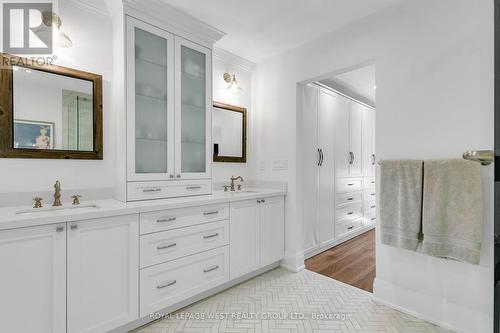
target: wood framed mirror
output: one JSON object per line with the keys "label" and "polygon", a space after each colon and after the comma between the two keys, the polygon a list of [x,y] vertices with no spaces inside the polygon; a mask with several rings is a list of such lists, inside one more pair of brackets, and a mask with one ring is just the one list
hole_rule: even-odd
{"label": "wood framed mirror", "polygon": [[56,159],[103,159],[102,89],[102,79],[100,75],[45,63],[44,58],[24,58],[0,53],[1,62],[0,69],[0,158],[33,158]]}
{"label": "wood framed mirror", "polygon": [[213,162],[220,162],[246,163],[247,120],[247,112],[246,108],[231,105],[218,102],[213,102],[213,132]]}

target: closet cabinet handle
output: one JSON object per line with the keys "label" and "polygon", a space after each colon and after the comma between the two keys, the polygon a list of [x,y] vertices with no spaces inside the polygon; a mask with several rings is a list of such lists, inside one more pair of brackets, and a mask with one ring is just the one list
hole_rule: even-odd
{"label": "closet cabinet handle", "polygon": [[318,153],[318,157],[317,166],[321,166],[321,153],[319,147],[317,150]]}
{"label": "closet cabinet handle", "polygon": [[166,283],[162,285],[158,285],[157,288],[158,289],[162,289],[173,285],[176,284],[177,281],[176,280],[172,280],[172,281]]}
{"label": "closet cabinet handle", "polygon": [[350,159],[349,160],[349,164],[352,165],[354,163],[355,157],[353,152],[349,152]]}
{"label": "closet cabinet handle", "polygon": [[176,217],[168,217],[170,218],[157,219],[156,222],[159,223],[171,222],[176,220]]}
{"label": "closet cabinet handle", "polygon": [[350,230],[354,228],[353,226],[350,226],[346,229],[349,230]]}
{"label": "closet cabinet handle", "polygon": [[351,201],[355,199],[351,197],[350,197],[346,199],[349,201]]}
{"label": "closet cabinet handle", "polygon": [[203,215],[207,216],[210,215],[218,214],[220,212],[217,210],[213,211],[204,212]]}
{"label": "closet cabinet handle", "polygon": [[355,213],[353,212],[348,212],[347,215],[351,215]]}
{"label": "closet cabinet handle", "polygon": [[157,246],[157,250],[161,250],[171,248],[176,246],[178,244],[174,243],[172,243],[167,245],[161,246]]}
{"label": "closet cabinet handle", "polygon": [[372,154],[372,165],[375,165],[376,159],[376,158],[375,154]]}
{"label": "closet cabinet handle", "polygon": [[210,268],[204,269],[204,273],[206,273],[219,269],[219,266],[217,265],[215,266],[214,266]]}
{"label": "closet cabinet handle", "polygon": [[208,235],[204,235],[203,237],[204,239],[208,239],[216,237],[220,234],[216,233],[213,233],[215,234]]}

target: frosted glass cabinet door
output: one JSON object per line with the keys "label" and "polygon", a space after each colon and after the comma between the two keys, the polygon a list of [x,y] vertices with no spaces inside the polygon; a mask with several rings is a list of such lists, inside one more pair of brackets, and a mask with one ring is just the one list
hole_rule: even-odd
{"label": "frosted glass cabinet door", "polygon": [[176,151],[175,168],[176,178],[189,179],[210,178],[210,155],[211,119],[211,75],[210,50],[181,38],[176,37],[176,113],[175,117],[176,127]]}
{"label": "frosted glass cabinet door", "polygon": [[159,180],[173,178],[174,160],[174,106],[173,101],[174,93],[173,82],[174,48],[173,35],[134,19],[128,17],[127,26],[127,99],[128,175],[129,180]]}

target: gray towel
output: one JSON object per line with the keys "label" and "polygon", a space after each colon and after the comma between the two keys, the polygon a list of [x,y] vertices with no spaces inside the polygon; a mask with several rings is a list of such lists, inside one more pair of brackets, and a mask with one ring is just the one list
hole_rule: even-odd
{"label": "gray towel", "polygon": [[415,251],[419,243],[419,235],[421,228],[423,165],[423,160],[388,160],[380,162],[380,211],[381,239],[382,243],[393,246]]}
{"label": "gray towel", "polygon": [[422,218],[423,238],[422,252],[433,256],[454,259],[478,265],[480,259],[481,237],[481,231],[483,219],[483,190],[480,163],[458,159],[450,159],[448,160],[435,160],[425,161],[424,170],[423,214]]}

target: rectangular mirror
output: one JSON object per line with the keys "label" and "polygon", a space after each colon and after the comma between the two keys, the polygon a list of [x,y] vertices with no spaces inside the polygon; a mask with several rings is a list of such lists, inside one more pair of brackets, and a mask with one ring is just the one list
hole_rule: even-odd
{"label": "rectangular mirror", "polygon": [[23,58],[2,54],[2,64],[0,74],[0,81],[2,89],[0,96],[0,157],[31,158],[102,159],[102,76],[63,67],[44,64],[40,65],[30,59]]}
{"label": "rectangular mirror", "polygon": [[214,102],[213,107],[213,162],[223,162],[246,163],[246,109],[244,108],[217,102]]}

